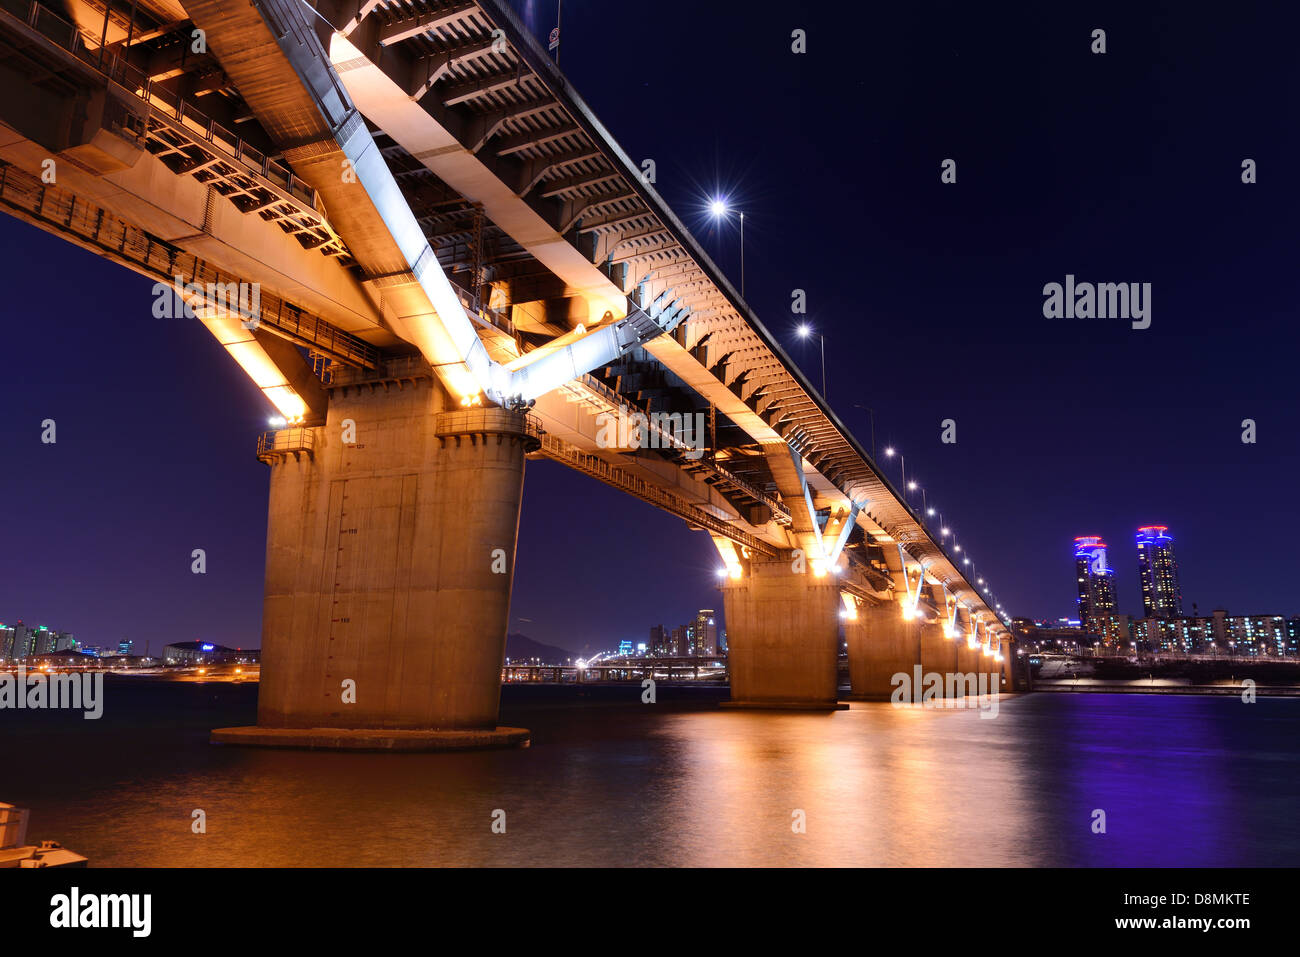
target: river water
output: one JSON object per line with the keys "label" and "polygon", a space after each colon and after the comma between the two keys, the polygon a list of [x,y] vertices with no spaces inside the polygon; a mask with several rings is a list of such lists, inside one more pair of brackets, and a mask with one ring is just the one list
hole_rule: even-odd
{"label": "river water", "polygon": [[[725,690],[660,688],[658,704],[640,704],[640,688],[505,687],[501,723],[532,728],[535,743],[527,750],[431,755],[271,751],[210,746],[209,728],[254,723],[256,686],[176,683],[109,677],[103,719],[88,722],[69,712],[0,711],[0,799],[32,810],[29,840],[54,839],[90,857],[92,866],[784,865],[991,866],[1067,865],[1170,866],[1300,864],[1300,700],[1118,694],[1042,694],[1003,698],[994,719],[973,709],[945,711],[863,703],[833,714],[719,711]],[[206,814],[206,834],[191,831],[196,808]],[[504,811],[505,834],[491,830],[497,810]],[[1094,832],[1098,810],[1105,813],[1105,833]]]}

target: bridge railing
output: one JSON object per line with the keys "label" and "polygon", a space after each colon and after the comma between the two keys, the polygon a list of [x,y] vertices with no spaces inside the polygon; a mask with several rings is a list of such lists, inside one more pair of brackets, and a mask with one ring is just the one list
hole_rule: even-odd
{"label": "bridge railing", "polygon": [[314,448],[314,430],[310,428],[294,427],[284,429],[264,432],[259,436],[257,448],[257,459],[269,463],[276,459],[303,453],[311,454]]}
{"label": "bridge railing", "polygon": [[33,0],[0,0],[0,7],[57,45],[132,93],[147,105],[166,114],[192,132],[222,146],[236,159],[313,209],[317,208],[315,191],[295,177],[291,170],[243,141],[241,137],[223,127],[174,92],[152,82],[148,74],[100,45],[99,37],[64,19],[50,9]]}

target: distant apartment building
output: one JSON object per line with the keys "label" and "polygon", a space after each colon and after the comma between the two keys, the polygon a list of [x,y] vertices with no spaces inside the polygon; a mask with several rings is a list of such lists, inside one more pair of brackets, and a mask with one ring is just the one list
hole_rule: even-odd
{"label": "distant apartment building", "polygon": [[690,626],[680,625],[673,629],[668,647],[668,657],[680,657],[689,655],[690,639]]}
{"label": "distant apartment building", "polygon": [[78,645],[70,632],[57,632],[45,626],[32,627],[20,621],[11,625],[0,623],[0,658],[21,658],[58,652],[75,650]]}
{"label": "distant apartment building", "polygon": [[691,622],[676,627],[669,631],[662,625],[651,626],[648,647],[650,654],[659,657],[715,656],[721,653],[725,639],[719,635],[714,610],[702,608]]}
{"label": "distant apartment building", "polygon": [[1140,587],[1145,618],[1183,618],[1181,591],[1179,582],[1177,561],[1174,554],[1173,539],[1166,526],[1150,525],[1138,529],[1136,539]]}
{"label": "distant apartment building", "polygon": [[1144,617],[1133,622],[1133,638],[1139,650],[1167,653],[1196,654],[1213,653],[1215,640],[1218,633],[1216,619],[1203,617]]}
{"label": "distant apartment building", "polygon": [[22,658],[31,653],[29,646],[32,640],[28,627],[21,620],[14,624],[0,627],[0,653],[7,658]]}
{"label": "distant apartment building", "polygon": [[1281,615],[1225,616],[1222,620],[1223,636],[1232,654],[1253,657],[1285,657],[1288,644],[1286,619]]}
{"label": "distant apartment building", "polygon": [[1108,545],[1098,536],[1082,536],[1074,539],[1074,551],[1077,591],[1077,604],[1081,628],[1086,636],[1094,636],[1106,645],[1120,645],[1130,641],[1126,619],[1118,614],[1113,570],[1108,561]]}
{"label": "distant apartment building", "polygon": [[1228,654],[1250,657],[1295,657],[1299,652],[1294,629],[1285,617],[1278,615],[1255,615],[1231,616],[1223,609],[1216,609],[1210,617],[1144,618],[1134,623],[1134,637],[1141,649],[1162,653],[1203,654]]}
{"label": "distant apartment building", "polygon": [[697,614],[692,630],[692,654],[699,656],[714,656],[718,654],[718,636],[713,609],[700,609]]}

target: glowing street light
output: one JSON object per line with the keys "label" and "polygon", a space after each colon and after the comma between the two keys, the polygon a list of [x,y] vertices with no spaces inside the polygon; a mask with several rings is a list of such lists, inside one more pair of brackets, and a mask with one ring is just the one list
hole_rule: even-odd
{"label": "glowing street light", "polygon": [[796,330],[800,338],[806,339],[814,335],[818,337],[820,341],[821,351],[822,373],[822,397],[826,397],[825,344],[824,335],[816,332],[806,323],[802,323]]}
{"label": "glowing street light", "polygon": [[[906,484],[905,457],[900,453],[898,453],[900,460],[901,473],[904,484]],[[896,450],[892,446],[888,446],[884,451],[887,458],[891,458],[896,454]]]}
{"label": "glowing street light", "polygon": [[[740,237],[740,258],[741,290],[742,300],[745,296],[744,240],[744,227],[745,215],[743,211],[739,213]],[[716,197],[709,203],[709,210],[714,219],[721,219],[727,215],[729,207],[724,197]]]}

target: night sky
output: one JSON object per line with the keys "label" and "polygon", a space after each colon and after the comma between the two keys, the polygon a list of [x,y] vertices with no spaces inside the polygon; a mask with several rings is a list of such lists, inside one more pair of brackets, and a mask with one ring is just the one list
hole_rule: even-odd
{"label": "night sky", "polygon": [[[702,208],[719,191],[746,214],[746,286],[750,304],[816,383],[821,377],[817,341],[795,338],[790,291],[807,290],[810,324],[825,334],[829,400],[867,448],[892,443],[1010,613],[1043,619],[1075,614],[1071,539],[1093,533],[1110,542],[1121,612],[1141,614],[1133,534],[1140,524],[1168,524],[1176,540],[1186,611],[1297,615],[1295,543],[1299,534],[1295,314],[1299,302],[1295,28],[1282,3],[1234,4],[1196,13],[1187,4],[1027,4],[1017,13],[960,4],[817,4],[660,0],[653,5],[564,0],[562,68],[633,160],[655,159],[658,189],[739,287],[736,221],[716,231]],[[0,422],[6,465],[0,472],[0,620],[47,623],[92,644],[203,639],[244,647],[259,645],[268,476],[253,447],[273,410],[197,321],[153,319],[149,281],[4,215],[0,219],[6,380]],[[719,604],[712,542],[677,519],[547,461],[528,465],[510,630],[577,651],[605,648]],[[1044,319],[1043,284],[1077,281],[1152,283],[1152,326],[1136,331],[1123,319]],[[542,37],[553,23],[554,1],[515,3]],[[190,574],[191,549],[207,549],[208,574]],[[942,419],[956,419],[958,443],[940,443]],[[940,163],[956,159],[957,184],[940,183]],[[44,418],[57,420],[57,444],[40,443]],[[1258,183],[1240,182],[1244,158],[1258,163]],[[1107,53],[1090,53],[1094,28],[1106,30]],[[807,31],[807,53],[791,53],[793,29]],[[1257,422],[1257,444],[1241,442],[1244,418]]]}

